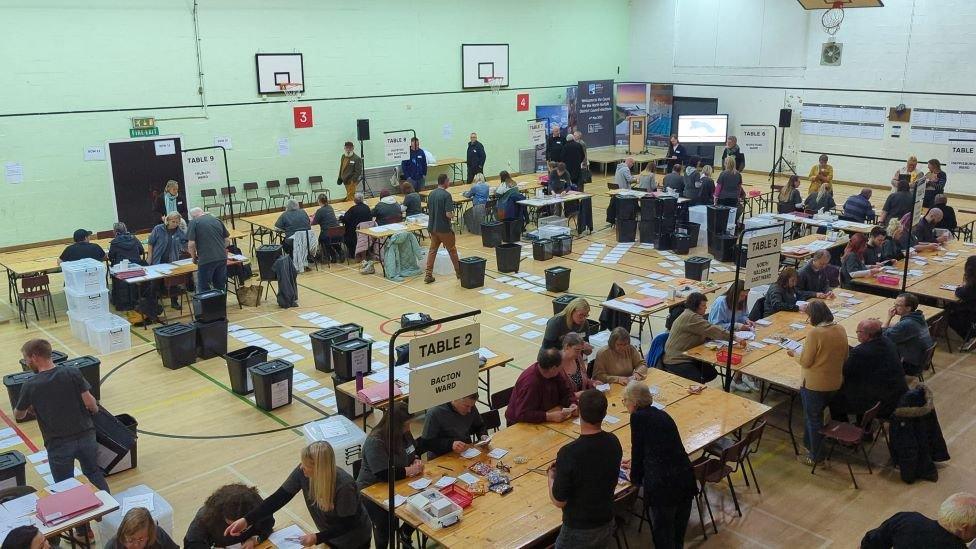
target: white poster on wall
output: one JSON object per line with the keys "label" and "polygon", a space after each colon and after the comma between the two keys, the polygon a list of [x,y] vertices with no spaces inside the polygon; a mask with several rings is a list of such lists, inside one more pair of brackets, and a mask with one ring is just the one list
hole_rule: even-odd
{"label": "white poster on wall", "polygon": [[747,127],[741,129],[741,136],[738,142],[743,153],[750,155],[765,155],[770,154],[770,136],[772,132],[772,128],[763,128]]}
{"label": "white poster on wall", "polygon": [[409,159],[409,145],[411,136],[409,132],[399,132],[399,133],[384,134],[384,142],[385,160],[392,162],[400,162]]}
{"label": "white poster on wall", "polygon": [[546,142],[546,136],[545,132],[546,128],[546,121],[535,121],[528,124],[529,145],[535,146],[544,145]]}
{"label": "white poster on wall", "polygon": [[976,141],[968,140],[949,140],[949,150],[947,172],[952,173],[972,174],[976,173]]}
{"label": "white poster on wall", "polygon": [[210,186],[217,185],[221,185],[225,183],[223,161],[217,151],[199,151],[197,152],[183,153],[184,175],[186,185],[198,184],[202,184]]}

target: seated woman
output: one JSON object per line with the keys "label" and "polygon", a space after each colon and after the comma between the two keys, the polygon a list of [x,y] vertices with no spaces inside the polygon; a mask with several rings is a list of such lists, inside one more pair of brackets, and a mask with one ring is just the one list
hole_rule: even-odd
{"label": "seated woman", "polygon": [[[747,305],[749,292],[744,287],[744,282],[740,280],[735,284],[731,284],[723,295],[718,296],[709,311],[708,320],[711,324],[720,326],[726,329],[734,322],[734,331],[751,331],[755,325],[748,317]],[[760,388],[748,377],[743,377],[741,373],[736,372],[733,377],[732,389],[742,392],[752,392]],[[729,303],[735,303],[733,311]]]}
{"label": "seated woman", "polygon": [[526,198],[520,191],[516,181],[511,178],[510,174],[506,171],[500,171],[500,178],[501,182],[496,191],[496,216],[497,220],[513,219],[517,218],[519,214],[519,206],[517,202]]}
{"label": "seated woman", "polygon": [[800,182],[799,176],[793,175],[780,191],[777,198],[777,211],[781,214],[792,213],[797,211],[798,207],[804,204],[799,190]]}
{"label": "seated woman", "polygon": [[707,309],[707,298],[699,292],[692,292],[685,300],[684,310],[673,322],[665,347],[663,362],[665,370],[696,382],[707,383],[716,378],[718,374],[713,365],[688,358],[684,352],[703,344],[709,339],[727,341],[730,333],[722,327],[709,323],[705,316]]}
{"label": "seated woman", "polygon": [[855,233],[850,238],[841,260],[841,276],[842,282],[845,288],[851,288],[851,279],[858,278],[865,278],[877,275],[883,268],[875,265],[869,267],[865,263],[865,254],[867,247],[867,238],[861,233]]}
{"label": "seated woman", "polygon": [[[574,332],[579,333],[584,340],[588,339],[587,332],[588,325],[587,320],[591,309],[585,298],[579,297],[570,301],[562,311],[548,320],[543,338],[542,349],[553,348],[561,348],[562,339],[567,333]],[[584,354],[588,354],[593,349],[585,342],[584,349]]]}
{"label": "seated woman", "polygon": [[466,197],[471,198],[472,206],[486,204],[489,198],[490,190],[483,173],[478,173],[474,175],[472,186],[470,189],[461,193]]}
{"label": "seated woman", "polygon": [[116,534],[105,543],[104,549],[175,549],[179,547],[162,528],[159,528],[155,520],[147,509],[141,507],[137,507],[129,510],[122,519]]}
{"label": "seated woman", "polygon": [[203,506],[197,513],[188,527],[183,542],[183,549],[209,549],[213,547],[227,547],[240,543],[243,549],[253,549],[268,538],[274,528],[274,518],[270,516],[256,523],[239,535],[228,535],[224,533],[228,525],[262,503],[262,499],[256,488],[238,483],[221,486],[208,497]]}
{"label": "seated woman", "polygon": [[380,191],[380,200],[372,210],[372,215],[377,224],[381,225],[400,222],[403,219],[401,206],[390,192],[388,188],[385,188]]}
{"label": "seated woman", "polygon": [[630,381],[642,381],[647,376],[647,364],[642,354],[631,342],[630,333],[622,327],[616,327],[611,331],[607,346],[599,351],[596,355],[592,378],[602,383],[615,383],[626,386]]}
{"label": "seated woman", "polygon": [[340,225],[333,208],[329,203],[327,195],[323,193],[318,195],[317,200],[320,206],[313,216],[311,223],[319,226],[320,232],[318,237],[320,248],[327,251],[331,262],[336,262],[340,256],[342,242],[343,240],[342,236],[338,236],[331,239],[328,235],[328,229],[341,226]]}
{"label": "seated woman", "polygon": [[801,307],[796,302],[803,301],[816,297],[822,299],[832,297],[832,293],[805,291],[796,289],[798,277],[794,267],[785,267],[780,272],[776,282],[770,285],[765,296],[763,317],[767,317],[779,311],[802,311]]}
{"label": "seated woman", "polygon": [[402,205],[405,209],[404,215],[408,217],[415,215],[423,214],[423,209],[421,196],[408,181],[405,181],[400,184],[400,189],[403,196],[403,200]]}
{"label": "seated woman", "polygon": [[938,249],[939,243],[919,243],[912,231],[908,230],[902,220],[898,219],[891,219],[888,224],[887,231],[888,237],[882,245],[881,250],[881,261],[891,260],[900,261],[905,258],[905,250],[910,247],[915,251],[925,251]]}
{"label": "seated woman", "polygon": [[836,206],[832,192],[832,187],[829,182],[825,182],[820,187],[817,193],[809,195],[804,202],[804,209],[809,211],[818,212],[822,211],[827,212],[833,210]]}
{"label": "seated woman", "polygon": [[656,191],[657,185],[655,175],[653,168],[653,163],[648,162],[640,172],[638,176],[638,183],[635,189],[646,192]]}
{"label": "seated woman", "polygon": [[144,252],[142,242],[128,231],[125,223],[118,222],[113,225],[114,238],[110,242],[108,253],[108,257],[110,264],[114,266],[123,260],[127,260],[131,263],[146,264],[142,257]]}
{"label": "seated woman", "polygon": [[561,338],[561,366],[562,372],[567,378],[577,398],[581,392],[594,387],[595,385],[591,379],[587,376],[585,361],[583,354],[584,345],[587,345],[580,334],[576,332],[569,332]]}
{"label": "seated woman", "polygon": [[51,545],[36,526],[30,525],[24,525],[11,529],[4,539],[0,548],[5,549],[50,549]]}
{"label": "seated woman", "polygon": [[285,209],[275,223],[275,227],[284,232],[286,238],[292,236],[295,232],[311,230],[311,223],[308,214],[302,209],[298,201],[293,199],[288,199],[285,203]]}
{"label": "seated woman", "polygon": [[301,450],[300,463],[289,475],[280,488],[241,518],[234,521],[225,530],[226,536],[240,536],[248,530],[251,524],[258,524],[281,509],[299,493],[303,495],[303,500],[318,532],[304,535],[300,541],[303,546],[308,547],[324,544],[330,547],[347,547],[353,549],[366,549],[370,547],[372,524],[362,504],[362,499],[355,481],[349,473],[336,466],[333,447],[327,441],[315,441]]}
{"label": "seated woman", "polygon": [[976,256],[969,256],[965,262],[962,283],[953,291],[959,302],[949,304],[947,308],[947,320],[949,325],[965,342],[963,348],[967,351],[971,350],[976,339],[972,329],[976,320]]}

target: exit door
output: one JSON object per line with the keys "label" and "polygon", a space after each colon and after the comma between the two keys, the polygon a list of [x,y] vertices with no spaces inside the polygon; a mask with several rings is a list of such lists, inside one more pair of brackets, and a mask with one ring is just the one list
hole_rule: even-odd
{"label": "exit door", "polygon": [[180,185],[180,212],[186,220],[187,214],[187,200],[184,179],[180,137],[167,137],[144,140],[131,140],[109,143],[109,149],[117,214],[117,219],[126,224],[131,232],[150,230],[161,221],[153,211],[156,200],[162,193],[167,180],[176,180]]}

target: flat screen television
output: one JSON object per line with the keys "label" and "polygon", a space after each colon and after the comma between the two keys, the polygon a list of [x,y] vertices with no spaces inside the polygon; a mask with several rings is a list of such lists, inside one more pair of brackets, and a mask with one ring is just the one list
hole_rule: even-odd
{"label": "flat screen television", "polygon": [[679,141],[688,144],[722,144],[726,142],[728,131],[728,115],[721,114],[713,115],[679,115],[677,132]]}

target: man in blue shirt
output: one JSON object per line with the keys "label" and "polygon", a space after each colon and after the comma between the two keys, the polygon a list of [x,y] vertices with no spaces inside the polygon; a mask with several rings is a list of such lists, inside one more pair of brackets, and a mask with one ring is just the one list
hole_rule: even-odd
{"label": "man in blue shirt", "polygon": [[861,190],[859,194],[850,196],[844,203],[843,208],[842,215],[853,219],[859,222],[864,222],[866,219],[875,217],[875,213],[871,204],[870,200],[872,193],[871,189],[866,188]]}
{"label": "man in blue shirt", "polygon": [[423,189],[427,172],[427,163],[425,151],[419,147],[419,138],[413,137],[410,143],[409,159],[401,161],[401,171],[407,178],[418,192]]}

